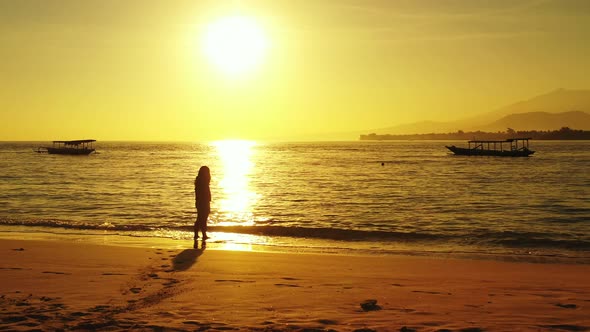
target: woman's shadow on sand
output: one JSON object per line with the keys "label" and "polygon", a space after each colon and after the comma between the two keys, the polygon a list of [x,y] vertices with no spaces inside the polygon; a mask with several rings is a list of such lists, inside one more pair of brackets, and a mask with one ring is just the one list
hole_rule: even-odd
{"label": "woman's shadow on sand", "polygon": [[201,248],[198,248],[196,241],[195,242],[194,249],[186,249],[181,252],[173,258],[172,262],[173,264],[173,269],[176,271],[183,271],[188,269],[197,262],[198,257],[201,256],[206,248],[206,243],[203,242]]}

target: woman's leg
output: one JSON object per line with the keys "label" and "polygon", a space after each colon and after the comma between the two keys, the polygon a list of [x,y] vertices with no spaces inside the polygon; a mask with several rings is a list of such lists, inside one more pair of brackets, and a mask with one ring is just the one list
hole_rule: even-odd
{"label": "woman's leg", "polygon": [[203,236],[203,240],[205,240],[208,238],[207,233],[207,222],[209,214],[210,213],[204,213],[202,214],[202,218],[200,221],[200,229]]}
{"label": "woman's leg", "polygon": [[195,240],[199,238],[199,216],[197,213],[197,219],[195,221],[195,226],[193,228],[195,232]]}
{"label": "woman's leg", "polygon": [[202,231],[201,232],[203,236],[203,239],[207,239],[207,234],[206,236],[207,228],[207,222],[208,216],[209,214],[204,211],[202,212],[198,212],[197,217],[197,219],[195,223],[195,238],[198,238],[198,231]]}

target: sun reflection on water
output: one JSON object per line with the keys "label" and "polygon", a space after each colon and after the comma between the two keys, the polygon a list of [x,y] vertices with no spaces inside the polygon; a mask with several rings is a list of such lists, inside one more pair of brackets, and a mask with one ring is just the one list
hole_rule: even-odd
{"label": "sun reflection on water", "polygon": [[257,194],[251,190],[250,183],[250,177],[253,167],[251,159],[256,143],[252,141],[240,140],[224,140],[211,143],[216,149],[222,165],[222,177],[218,184],[223,193],[222,197],[217,203],[217,217],[216,225],[224,226],[235,225],[240,225],[247,226],[254,225],[253,207],[258,198]]}

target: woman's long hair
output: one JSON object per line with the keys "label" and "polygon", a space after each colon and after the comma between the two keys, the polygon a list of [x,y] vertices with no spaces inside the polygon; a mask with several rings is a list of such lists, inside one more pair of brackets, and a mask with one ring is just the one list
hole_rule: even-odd
{"label": "woman's long hair", "polygon": [[206,166],[201,166],[199,170],[197,176],[195,180],[195,186],[204,184],[209,185],[211,180],[210,169]]}

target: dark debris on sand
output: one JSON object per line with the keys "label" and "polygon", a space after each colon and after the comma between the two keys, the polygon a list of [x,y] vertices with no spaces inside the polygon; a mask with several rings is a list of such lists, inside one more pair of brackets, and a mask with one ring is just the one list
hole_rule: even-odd
{"label": "dark debris on sand", "polygon": [[377,300],[373,299],[370,299],[363,301],[360,305],[364,312],[365,311],[375,311],[383,309],[380,307],[382,306],[377,305]]}
{"label": "dark debris on sand", "polygon": [[400,330],[400,332],[415,332],[418,330],[410,328],[409,328],[405,326],[403,326]]}
{"label": "dark debris on sand", "polygon": [[568,304],[558,303],[554,305],[556,305],[556,306],[567,309],[575,309],[579,307],[575,304]]}

